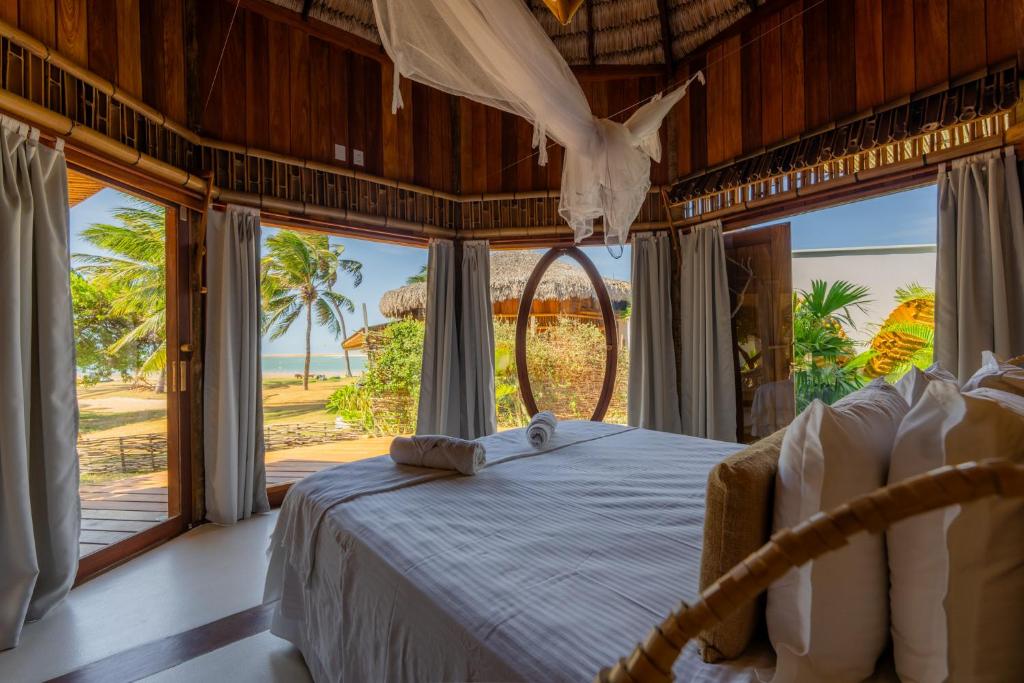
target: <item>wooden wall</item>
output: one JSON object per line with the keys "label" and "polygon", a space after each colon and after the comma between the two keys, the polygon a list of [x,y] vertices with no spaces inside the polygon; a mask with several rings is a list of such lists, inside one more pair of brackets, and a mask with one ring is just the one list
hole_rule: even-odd
{"label": "wooden wall", "polygon": [[[521,191],[559,188],[560,183],[563,151],[559,145],[550,146],[548,164],[544,167],[538,165],[537,156],[532,147],[533,128],[524,119],[471,102],[460,100],[460,139],[459,159],[463,191],[468,193]],[[660,76],[639,76],[613,79],[582,78],[581,86],[595,115],[623,121],[631,114],[636,103],[651,96],[664,86],[665,78]],[[669,167],[667,157],[667,128],[662,129],[662,141],[665,152],[661,163],[652,165],[652,183],[657,184],[668,183]]]}
{"label": "wooden wall", "polygon": [[[491,192],[558,188],[563,151],[553,146],[547,168],[538,166],[531,147],[532,127],[516,117],[402,80],[405,107],[396,117],[390,114],[392,75],[388,59],[349,47],[344,34],[330,29],[307,30],[297,15],[250,0],[243,1],[230,31],[216,84],[210,88],[236,3],[225,0],[0,0],[0,18],[25,30],[178,121],[199,128],[204,135],[288,155],[353,167],[352,149],[363,149],[367,172],[450,191]],[[677,81],[703,67],[708,87],[694,87],[663,129],[663,146],[672,138],[675,149],[652,169],[656,185],[779,142],[1024,53],[1024,3],[1019,0],[824,0],[770,2],[771,12],[760,11],[678,66]],[[582,79],[582,86],[597,116],[614,115],[664,86],[665,78],[649,71],[640,75]],[[346,145],[347,162],[334,161],[334,144]]]}
{"label": "wooden wall", "polygon": [[704,68],[708,79],[707,88],[699,88],[675,111],[678,175],[683,176],[780,142],[866,110],[930,88],[1013,58],[1024,48],[1024,3],[1019,0],[824,0],[795,0],[743,24],[740,31],[719,41],[680,64],[677,80]]}

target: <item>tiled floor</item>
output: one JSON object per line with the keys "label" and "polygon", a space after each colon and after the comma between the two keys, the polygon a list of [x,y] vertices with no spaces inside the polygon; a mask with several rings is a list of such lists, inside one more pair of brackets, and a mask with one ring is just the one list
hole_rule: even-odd
{"label": "tiled floor", "polygon": [[[266,553],[277,511],[224,528],[207,523],[72,590],[68,598],[39,622],[26,625],[19,647],[0,653],[0,681],[7,683],[35,683],[73,671],[98,660],[195,628],[261,604],[268,558]],[[303,667],[297,653],[286,643],[264,632],[258,639],[245,639],[192,661],[201,668],[208,661],[213,671],[223,671],[225,658],[236,658],[232,667],[239,675],[195,675],[195,669],[184,669],[193,681],[275,680],[302,681],[292,675]],[[169,669],[164,680],[177,680]],[[279,671],[286,677],[274,679]]]}

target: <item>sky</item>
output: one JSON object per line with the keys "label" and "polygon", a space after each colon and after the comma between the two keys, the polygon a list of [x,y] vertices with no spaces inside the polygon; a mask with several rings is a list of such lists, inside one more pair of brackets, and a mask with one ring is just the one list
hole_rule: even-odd
{"label": "sky", "polygon": [[[792,247],[796,250],[803,249],[935,243],[936,225],[936,187],[931,186],[786,218],[792,225]],[[427,249],[335,237],[331,242],[345,245],[345,258],[355,259],[363,264],[363,282],[358,288],[342,278],[337,289],[356,302],[357,311],[345,318],[351,332],[363,324],[361,305],[366,303],[370,325],[385,321],[377,305],[384,291],[403,285],[407,277],[417,273],[427,261]],[[71,209],[71,253],[88,253],[96,251],[80,239],[79,232],[92,223],[111,221],[111,211],[130,202],[127,195],[108,188]],[[604,277],[630,280],[630,253],[628,246],[619,259],[614,258],[604,246],[583,247]],[[277,340],[264,339],[263,354],[290,354],[303,352],[304,325],[294,324],[293,329]],[[325,330],[313,325],[312,346],[313,353],[338,353],[341,344]],[[275,228],[264,227],[264,240]]]}

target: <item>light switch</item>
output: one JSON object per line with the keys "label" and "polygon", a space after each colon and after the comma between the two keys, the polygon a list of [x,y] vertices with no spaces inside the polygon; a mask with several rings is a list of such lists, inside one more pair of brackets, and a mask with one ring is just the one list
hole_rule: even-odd
{"label": "light switch", "polygon": [[358,166],[365,166],[364,155],[363,150],[353,149],[353,163]]}
{"label": "light switch", "polygon": [[347,153],[345,145],[335,144],[334,147],[334,155],[336,160],[343,161],[347,161]]}

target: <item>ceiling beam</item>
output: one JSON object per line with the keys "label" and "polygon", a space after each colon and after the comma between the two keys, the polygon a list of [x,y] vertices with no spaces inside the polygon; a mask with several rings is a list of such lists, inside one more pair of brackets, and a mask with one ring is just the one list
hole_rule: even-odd
{"label": "ceiling beam", "polygon": [[669,11],[667,0],[658,0],[657,4],[661,26],[662,42],[665,64],[669,81],[671,81],[675,72],[675,63],[672,46],[673,41],[673,37],[670,24],[670,9]]}

